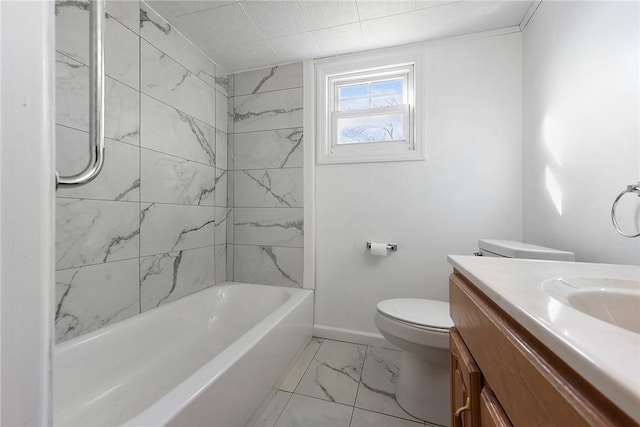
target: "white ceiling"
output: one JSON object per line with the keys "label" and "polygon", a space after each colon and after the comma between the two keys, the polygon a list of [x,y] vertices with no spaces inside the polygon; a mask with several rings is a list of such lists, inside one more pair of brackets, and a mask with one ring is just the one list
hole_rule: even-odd
{"label": "white ceiling", "polygon": [[490,1],[480,0],[453,0],[446,1],[424,0],[250,0],[224,1],[220,0],[146,0],[154,9],[229,73],[308,59],[450,37],[520,25],[535,1],[515,0]]}

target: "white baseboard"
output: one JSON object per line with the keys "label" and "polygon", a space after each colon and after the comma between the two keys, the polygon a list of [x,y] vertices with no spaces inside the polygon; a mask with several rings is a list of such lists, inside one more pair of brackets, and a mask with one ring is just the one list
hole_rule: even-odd
{"label": "white baseboard", "polygon": [[396,350],[400,350],[400,349],[385,339],[382,335],[353,330],[320,325],[313,325],[313,336],[341,341],[344,341],[358,344],[379,347]]}

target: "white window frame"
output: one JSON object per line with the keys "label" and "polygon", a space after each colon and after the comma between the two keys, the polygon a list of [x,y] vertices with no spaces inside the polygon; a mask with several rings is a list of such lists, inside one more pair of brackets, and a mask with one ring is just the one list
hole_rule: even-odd
{"label": "white window frame", "polygon": [[[425,48],[409,47],[383,50],[337,57],[315,61],[316,80],[317,164],[373,162],[425,160],[425,148],[423,139],[424,115],[424,77],[422,73],[425,63]],[[364,81],[385,75],[394,76],[406,75],[407,104],[365,110],[337,111],[337,87],[342,83],[350,81]],[[402,113],[404,117],[404,139],[399,141],[382,141],[347,144],[337,144],[337,120],[341,118],[381,114],[387,112]]]}

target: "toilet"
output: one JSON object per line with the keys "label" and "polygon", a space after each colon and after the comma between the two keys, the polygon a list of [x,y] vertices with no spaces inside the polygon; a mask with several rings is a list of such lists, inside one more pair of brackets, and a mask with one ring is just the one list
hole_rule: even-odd
{"label": "toilet", "polygon": [[[375,315],[375,323],[381,334],[391,343],[403,350],[396,392],[396,401],[408,413],[419,419],[448,427],[450,421],[449,338],[448,333],[453,324],[449,314],[449,303],[426,299],[401,298],[379,301]],[[539,259],[562,261],[575,261],[574,253],[519,242],[500,240],[483,240],[478,241],[479,252],[475,255],[497,257]]]}

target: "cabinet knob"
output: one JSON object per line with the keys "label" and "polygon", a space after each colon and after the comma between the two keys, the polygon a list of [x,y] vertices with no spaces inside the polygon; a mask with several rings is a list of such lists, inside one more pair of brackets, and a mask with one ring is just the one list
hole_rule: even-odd
{"label": "cabinet knob", "polygon": [[470,404],[470,397],[467,397],[465,405],[459,408],[455,411],[455,417],[460,417],[461,413],[465,411],[470,409],[471,405]]}

